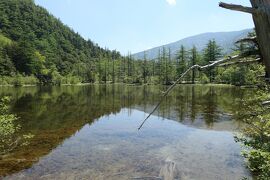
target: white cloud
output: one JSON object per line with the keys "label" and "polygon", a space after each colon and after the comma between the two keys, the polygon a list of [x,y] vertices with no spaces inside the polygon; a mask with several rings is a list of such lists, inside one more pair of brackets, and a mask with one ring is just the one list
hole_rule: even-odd
{"label": "white cloud", "polygon": [[176,5],[176,0],[166,0],[167,3],[172,6]]}

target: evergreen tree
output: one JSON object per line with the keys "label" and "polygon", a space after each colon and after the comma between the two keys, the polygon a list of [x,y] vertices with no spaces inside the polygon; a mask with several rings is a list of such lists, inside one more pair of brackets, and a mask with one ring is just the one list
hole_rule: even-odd
{"label": "evergreen tree", "polygon": [[166,84],[171,84],[174,79],[175,79],[174,76],[176,76],[175,71],[173,64],[172,53],[171,54],[171,50],[169,47],[168,51],[167,70],[167,80]]}
{"label": "evergreen tree", "polygon": [[[197,50],[197,49],[194,45],[193,48],[191,50],[191,59],[190,57],[191,62],[191,66],[196,65],[198,62],[198,55],[199,57]],[[195,84],[196,72],[196,71],[194,68],[192,71],[192,84]]]}
{"label": "evergreen tree", "polygon": [[144,56],[143,67],[142,66],[143,70],[143,79],[144,83],[147,83],[147,79],[146,81],[147,77],[147,70],[148,72],[147,63],[147,57],[146,52],[144,52]]}
{"label": "evergreen tree", "polygon": [[157,65],[158,63],[158,75],[159,83],[162,84],[163,82],[163,72],[162,68],[163,66],[163,62],[161,54],[161,49],[159,49],[158,60]]}
{"label": "evergreen tree", "polygon": [[[210,63],[218,60],[222,55],[222,49],[217,44],[215,40],[209,40],[209,41],[206,48],[204,50],[204,60],[205,64],[209,64]],[[207,72],[207,74],[210,80],[210,82],[213,82],[215,79],[216,73],[216,69],[212,68],[210,68]]]}
{"label": "evergreen tree", "polygon": [[188,53],[183,45],[182,44],[178,53],[177,54],[177,58],[176,56],[177,62],[177,74],[179,75],[183,73],[187,68]]}
{"label": "evergreen tree", "polygon": [[[115,59],[112,59],[112,82],[115,83]],[[113,56],[113,58],[114,58],[114,57]]]}

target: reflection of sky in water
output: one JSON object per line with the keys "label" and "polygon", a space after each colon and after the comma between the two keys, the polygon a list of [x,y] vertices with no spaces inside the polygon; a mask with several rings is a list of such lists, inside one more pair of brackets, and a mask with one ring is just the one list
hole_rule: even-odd
{"label": "reflection of sky in water", "polygon": [[35,179],[39,178],[46,179],[83,179],[129,179],[133,177],[143,177],[147,176],[164,177],[169,177],[168,171],[172,170],[175,178],[184,179],[197,179],[204,180],[225,179],[236,180],[248,175],[243,165],[243,159],[239,154],[240,148],[234,141],[232,133],[228,132],[203,130],[186,126],[174,121],[153,116],[147,122],[141,131],[136,130],[141,122],[147,114],[137,110],[122,109],[120,113],[108,115],[101,118],[90,125],[86,125],[71,137],[67,139],[60,145],[50,153],[41,159],[29,169],[23,171],[6,178],[9,179]]}

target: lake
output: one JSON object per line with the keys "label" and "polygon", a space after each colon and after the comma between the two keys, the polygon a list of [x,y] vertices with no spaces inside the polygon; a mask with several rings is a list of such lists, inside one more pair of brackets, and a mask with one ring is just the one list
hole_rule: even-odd
{"label": "lake", "polygon": [[205,180],[237,180],[245,177],[252,179],[250,173],[245,166],[244,158],[240,155],[241,147],[234,140],[234,135],[244,126],[239,115],[243,110],[241,101],[257,92],[253,89],[243,89],[231,86],[191,85],[178,85],[164,101],[158,110],[145,124],[139,132],[138,127],[158,102],[161,94],[167,88],[163,86],[138,86],[116,85],[88,85],[86,86],[32,87],[13,88],[9,87],[0,87],[0,96],[8,95],[12,97],[11,111],[21,118],[17,121],[21,124],[20,134],[26,134],[30,133],[34,135],[27,146],[15,149],[13,153],[0,158],[0,178],[7,179],[88,179],[95,180],[110,179],[114,180],[131,179],[163,179],[168,180],[172,179]]}

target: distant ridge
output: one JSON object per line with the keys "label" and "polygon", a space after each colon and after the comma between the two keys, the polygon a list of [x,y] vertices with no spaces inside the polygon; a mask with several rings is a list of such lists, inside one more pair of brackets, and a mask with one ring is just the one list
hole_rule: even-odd
{"label": "distant ridge", "polygon": [[[250,32],[254,29],[244,29],[246,30],[227,32],[219,32],[205,33],[185,38],[176,42],[161,46],[150,49],[145,51],[148,59],[154,59],[158,57],[159,49],[163,47],[167,49],[171,48],[172,56],[176,56],[175,55],[182,45],[186,47],[187,49],[191,49],[194,44],[197,47],[199,51],[202,51],[205,47],[208,41],[214,39],[215,39],[218,44],[222,47],[224,53],[228,53],[232,52],[232,47],[233,49],[234,44],[237,40],[247,36],[249,32]],[[136,59],[143,59],[144,55],[144,52],[140,52],[132,55]]]}

